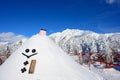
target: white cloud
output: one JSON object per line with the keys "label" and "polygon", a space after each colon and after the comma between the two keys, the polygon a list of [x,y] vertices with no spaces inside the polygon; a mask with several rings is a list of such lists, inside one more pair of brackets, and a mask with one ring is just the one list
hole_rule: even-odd
{"label": "white cloud", "polygon": [[111,4],[112,4],[117,0],[106,0],[106,3]]}
{"label": "white cloud", "polygon": [[21,35],[15,35],[15,34],[11,32],[6,32],[8,33],[0,33],[0,42],[10,42],[10,43],[22,40],[22,39],[27,38],[25,36]]}
{"label": "white cloud", "polygon": [[107,4],[108,3],[109,4],[120,3],[120,0],[105,0]]}

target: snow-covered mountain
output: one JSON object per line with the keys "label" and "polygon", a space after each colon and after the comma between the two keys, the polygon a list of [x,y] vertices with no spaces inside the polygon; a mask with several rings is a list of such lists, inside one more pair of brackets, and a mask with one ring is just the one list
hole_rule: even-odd
{"label": "snow-covered mountain", "polygon": [[57,44],[66,52],[77,52],[75,51],[80,52],[98,52],[109,53],[115,51],[120,51],[120,33],[114,33],[104,34],[100,34],[90,31],[81,30],[75,29],[67,29],[62,32],[54,33],[49,36],[52,40],[54,40],[56,44]]}
{"label": "snow-covered mountain", "polygon": [[13,52],[22,45],[27,39],[25,36],[21,35],[15,35],[14,33],[10,32],[6,33],[0,33],[0,53],[7,53],[7,52],[9,49],[11,54]]}

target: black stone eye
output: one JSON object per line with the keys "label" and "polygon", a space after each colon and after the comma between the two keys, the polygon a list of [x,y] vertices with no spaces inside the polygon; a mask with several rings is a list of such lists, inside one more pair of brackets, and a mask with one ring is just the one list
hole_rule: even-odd
{"label": "black stone eye", "polygon": [[28,53],[29,51],[29,49],[26,49],[25,52]]}
{"label": "black stone eye", "polygon": [[33,48],[32,53],[35,53],[37,51],[34,49]]}

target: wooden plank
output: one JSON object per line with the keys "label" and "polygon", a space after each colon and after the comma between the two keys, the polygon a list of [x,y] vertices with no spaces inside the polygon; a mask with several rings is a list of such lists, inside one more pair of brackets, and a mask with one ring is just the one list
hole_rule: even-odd
{"label": "wooden plank", "polygon": [[29,74],[33,74],[35,69],[36,61],[37,60],[32,60],[30,66],[29,70]]}

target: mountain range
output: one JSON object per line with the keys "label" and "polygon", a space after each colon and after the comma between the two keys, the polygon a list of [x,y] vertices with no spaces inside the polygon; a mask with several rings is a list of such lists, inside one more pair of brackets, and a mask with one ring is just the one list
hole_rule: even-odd
{"label": "mountain range", "polygon": [[[61,47],[64,51],[69,53],[70,52],[92,52],[105,53],[107,54],[111,52],[120,52],[120,33],[115,33],[101,34],[86,30],[72,29],[67,29],[61,32],[54,33],[48,36],[55,42],[55,43]],[[10,33],[2,33],[0,36],[0,53],[5,53],[8,47],[10,49],[11,53],[13,52],[25,42],[28,38],[24,36],[20,35],[17,35],[17,36],[12,33],[8,34]]]}
{"label": "mountain range", "polygon": [[65,52],[94,52],[103,53],[107,54],[111,52],[119,52],[120,50],[120,33],[115,33],[101,34],[90,31],[85,30],[73,29],[67,29],[61,32],[55,33],[54,33],[49,36],[53,41],[54,39],[54,42],[60,46]]}

